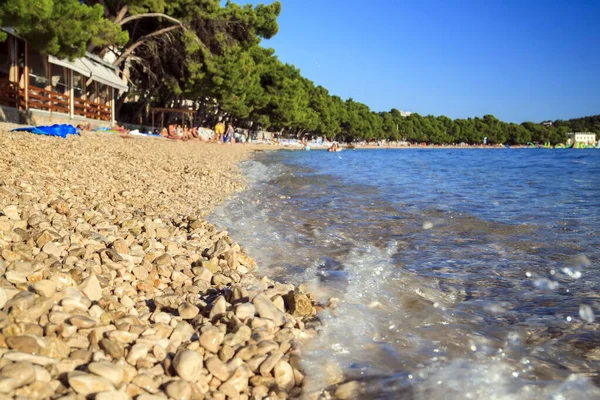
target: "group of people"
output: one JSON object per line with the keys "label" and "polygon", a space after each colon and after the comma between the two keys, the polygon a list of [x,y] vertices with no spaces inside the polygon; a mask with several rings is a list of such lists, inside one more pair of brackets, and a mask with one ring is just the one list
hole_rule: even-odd
{"label": "group of people", "polygon": [[170,124],[167,128],[163,128],[160,133],[161,136],[172,139],[181,140],[185,140],[202,139],[198,133],[197,127],[192,127],[191,129],[186,126],[182,126],[178,124]]}
{"label": "group of people", "polygon": [[190,128],[176,124],[170,124],[168,127],[161,130],[160,135],[166,138],[178,140],[199,140],[218,143],[228,142],[235,143],[234,129],[231,123],[229,123],[226,130],[223,121],[219,121],[215,126],[214,133],[210,139],[203,137],[199,132],[198,127],[195,126]]}
{"label": "group of people", "polygon": [[225,124],[220,120],[215,126],[213,140],[218,143],[235,143],[236,141],[235,136],[235,132],[231,123],[228,123],[227,129],[225,129]]}

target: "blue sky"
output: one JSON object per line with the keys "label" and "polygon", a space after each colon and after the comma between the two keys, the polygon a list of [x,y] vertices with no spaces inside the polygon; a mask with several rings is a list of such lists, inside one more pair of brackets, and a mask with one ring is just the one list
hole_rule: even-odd
{"label": "blue sky", "polygon": [[333,94],[365,103],[374,111],[386,111],[392,108],[428,114],[462,118],[492,114],[505,121],[515,122],[566,119],[600,113],[600,0],[477,0],[281,0],[283,8],[279,21],[280,32],[273,39],[264,41],[263,46],[274,48],[280,60],[297,66],[304,76],[325,87]]}

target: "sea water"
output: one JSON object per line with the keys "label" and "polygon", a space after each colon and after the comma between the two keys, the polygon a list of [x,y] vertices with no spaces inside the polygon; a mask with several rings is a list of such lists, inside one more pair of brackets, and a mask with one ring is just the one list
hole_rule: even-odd
{"label": "sea water", "polygon": [[600,332],[596,314],[600,313],[600,150],[484,149],[423,149],[329,152],[264,152],[242,165],[248,178],[248,189],[227,202],[212,217],[212,221],[229,232],[258,261],[260,274],[297,284],[305,282],[320,302],[333,298],[334,307],[319,313],[319,336],[305,347],[306,391],[322,391],[340,378],[359,381],[365,387],[361,398],[445,399],[600,399]]}

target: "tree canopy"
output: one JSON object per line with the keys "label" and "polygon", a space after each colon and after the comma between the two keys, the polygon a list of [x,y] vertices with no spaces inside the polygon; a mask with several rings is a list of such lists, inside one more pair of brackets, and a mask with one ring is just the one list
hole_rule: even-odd
{"label": "tree canopy", "polygon": [[445,116],[423,116],[416,114],[405,116],[397,109],[375,113],[368,106],[353,99],[344,100],[302,76],[300,70],[279,60],[273,50],[262,46],[263,40],[273,37],[279,30],[277,19],[282,10],[279,1],[268,5],[241,5],[229,1],[222,5],[220,0],[5,0],[0,5],[0,26],[11,27],[34,48],[42,53],[64,58],[82,57],[87,50],[111,60],[129,82],[130,91],[118,99],[116,107],[122,120],[139,120],[147,111],[149,106],[170,107],[189,106],[190,100],[202,119],[201,123],[211,124],[219,116],[224,116],[242,127],[260,127],[293,136],[318,135],[337,140],[381,140],[435,143],[459,143],[480,144],[485,140],[490,144],[524,144],[532,141],[558,143],[566,141],[566,132],[577,131],[600,132],[600,116],[541,124],[529,122],[517,124],[500,121],[492,115],[453,120]]}

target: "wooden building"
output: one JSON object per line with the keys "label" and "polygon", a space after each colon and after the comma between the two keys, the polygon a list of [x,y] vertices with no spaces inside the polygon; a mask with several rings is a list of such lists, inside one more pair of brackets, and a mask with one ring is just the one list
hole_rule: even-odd
{"label": "wooden building", "polygon": [[9,33],[7,41],[0,42],[0,121],[19,122],[39,125],[53,123],[90,124],[94,126],[110,126],[115,120],[114,104],[118,93],[127,91],[127,84],[119,78],[117,69],[92,54],[87,54],[86,57],[70,61],[42,55],[31,48],[26,41],[13,34],[10,29],[1,28]]}

